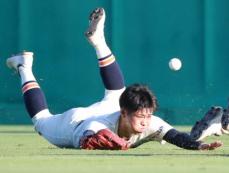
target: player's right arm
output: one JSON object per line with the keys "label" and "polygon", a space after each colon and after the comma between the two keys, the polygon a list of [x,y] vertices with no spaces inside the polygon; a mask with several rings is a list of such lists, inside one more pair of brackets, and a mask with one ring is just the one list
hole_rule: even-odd
{"label": "player's right arm", "polygon": [[125,140],[121,138],[115,133],[112,131],[113,127],[113,125],[109,123],[107,124],[105,120],[100,120],[102,119],[98,120],[95,120],[87,122],[89,123],[85,122],[85,127],[82,128],[82,132],[83,132],[79,142],[79,145],[81,149],[86,149],[93,150],[97,149],[102,150],[125,150],[129,148],[128,142]]}
{"label": "player's right arm", "polygon": [[129,148],[129,144],[125,140],[121,138],[116,134],[110,130],[108,129],[101,129],[103,130],[99,130],[97,133],[93,133],[90,135],[82,137],[80,141],[80,148],[84,149],[93,150],[97,149],[102,150],[126,150]]}

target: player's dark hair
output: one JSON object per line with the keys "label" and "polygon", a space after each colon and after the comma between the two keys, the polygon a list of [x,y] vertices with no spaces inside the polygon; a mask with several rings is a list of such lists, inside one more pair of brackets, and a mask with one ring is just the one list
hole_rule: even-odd
{"label": "player's dark hair", "polygon": [[154,94],[153,93],[147,86],[139,84],[133,84],[126,88],[124,92],[121,95],[119,101],[120,108],[125,110],[129,112],[127,113],[132,113],[144,108],[151,108],[154,112],[157,108],[157,100]]}

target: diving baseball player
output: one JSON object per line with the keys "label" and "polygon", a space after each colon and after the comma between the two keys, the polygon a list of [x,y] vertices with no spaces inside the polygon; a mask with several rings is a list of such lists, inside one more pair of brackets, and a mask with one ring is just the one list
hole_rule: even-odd
{"label": "diving baseball player", "polygon": [[54,115],[49,112],[45,97],[32,71],[33,57],[33,52],[23,52],[7,59],[7,63],[8,67],[17,71],[21,79],[22,91],[25,105],[34,125],[36,131],[48,141],[54,145],[63,148],[100,149],[115,150],[124,150],[136,147],[146,142],[155,140],[160,141],[164,140],[179,147],[186,149],[199,150],[205,150],[219,148],[222,144],[219,140],[209,144],[194,140],[190,135],[178,131],[160,118],[153,115],[157,107],[156,98],[149,88],[143,85],[137,84],[125,87],[122,73],[118,64],[114,56],[105,41],[104,32],[105,12],[103,8],[97,8],[91,13],[89,27],[85,34],[91,45],[95,48],[98,59],[98,65],[100,69],[100,73],[105,89],[104,99],[88,107],[80,107],[71,109],[61,114]]}

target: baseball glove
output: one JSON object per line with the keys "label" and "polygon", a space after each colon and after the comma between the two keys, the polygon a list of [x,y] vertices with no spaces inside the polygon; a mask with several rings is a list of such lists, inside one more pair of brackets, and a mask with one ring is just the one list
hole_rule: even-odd
{"label": "baseball glove", "polygon": [[95,134],[87,136],[87,137],[81,139],[80,144],[82,149],[95,150],[93,149],[106,150],[127,150],[129,147],[128,142],[117,135],[108,129],[102,129]]}
{"label": "baseball glove", "polygon": [[191,130],[190,135],[192,139],[197,141],[201,140],[206,137],[209,136],[214,135],[218,135],[218,136],[222,134],[221,128],[222,130],[221,120],[223,113],[223,108],[221,107],[217,107],[215,106],[210,109],[201,120],[196,122],[194,126],[193,126]]}

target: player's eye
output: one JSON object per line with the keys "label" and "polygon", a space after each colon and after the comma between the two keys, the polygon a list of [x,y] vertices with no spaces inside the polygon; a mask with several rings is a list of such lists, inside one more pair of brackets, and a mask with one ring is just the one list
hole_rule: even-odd
{"label": "player's eye", "polygon": [[144,118],[145,116],[141,114],[136,114],[135,116],[138,118]]}
{"label": "player's eye", "polygon": [[151,118],[152,114],[148,114],[146,115],[142,114],[138,114],[134,116],[137,116],[135,117],[142,118],[147,118],[147,119]]}

